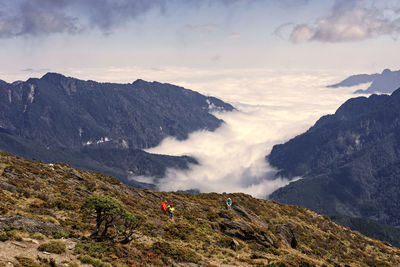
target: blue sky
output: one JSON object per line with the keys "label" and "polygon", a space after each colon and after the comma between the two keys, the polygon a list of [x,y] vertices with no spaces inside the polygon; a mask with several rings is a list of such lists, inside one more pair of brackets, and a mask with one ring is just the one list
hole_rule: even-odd
{"label": "blue sky", "polygon": [[[250,68],[315,70],[320,69],[377,72],[387,67],[396,69],[400,58],[398,51],[398,38],[400,31],[400,4],[390,0],[375,1],[363,0],[263,0],[108,0],[1,0],[6,3],[0,7],[0,57],[2,61],[0,68],[0,78],[8,81],[40,75],[48,70],[66,73],[80,73],[84,79],[86,69],[97,69],[104,72],[109,68],[135,68],[154,69],[172,66],[203,69]],[[126,80],[140,77],[120,77]]]}

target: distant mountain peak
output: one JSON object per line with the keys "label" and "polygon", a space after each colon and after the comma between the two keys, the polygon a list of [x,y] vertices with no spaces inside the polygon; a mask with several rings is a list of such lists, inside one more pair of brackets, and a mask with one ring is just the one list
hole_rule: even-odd
{"label": "distant mountain peak", "polygon": [[400,70],[396,71],[392,71],[388,68],[383,70],[381,74],[375,73],[377,74],[362,74],[352,75],[337,84],[329,85],[326,87],[332,88],[345,87],[349,87],[363,84],[372,82],[371,84],[366,90],[360,89],[353,92],[356,94],[365,94],[380,93],[389,94],[400,87]]}
{"label": "distant mountain peak", "polygon": [[59,81],[63,79],[75,79],[73,78],[64,76],[64,75],[57,73],[53,72],[49,72],[47,73],[40,78],[41,80],[50,81]]}
{"label": "distant mountain peak", "polygon": [[138,79],[136,80],[131,84],[136,85],[144,83],[149,83],[149,82],[142,79]]}

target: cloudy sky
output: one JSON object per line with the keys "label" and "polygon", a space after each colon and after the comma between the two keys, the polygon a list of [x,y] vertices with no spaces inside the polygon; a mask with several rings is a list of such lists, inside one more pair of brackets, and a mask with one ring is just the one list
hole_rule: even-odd
{"label": "cloudy sky", "polygon": [[384,68],[396,68],[400,58],[397,48],[400,29],[400,2],[395,0],[199,0],[1,0],[0,11],[0,57],[2,61],[0,68],[0,79],[10,81],[53,71],[78,75],[83,78],[96,73],[99,78],[109,76],[107,71],[121,68],[133,70],[114,79],[129,81],[139,76],[141,71],[162,70],[168,67],[181,67],[197,69],[255,68],[276,69],[344,69],[355,72],[362,71],[369,72],[378,71]]}
{"label": "cloudy sky", "polygon": [[[352,74],[381,72],[385,68],[399,70],[400,1],[396,0],[164,0],[0,0],[0,79],[8,82],[41,76],[49,71],[62,73],[77,78],[116,82],[131,82],[139,78],[172,83],[223,99],[234,105],[239,110],[232,113],[215,113],[227,123],[213,133],[201,131],[192,134],[188,140],[181,143],[169,137],[149,152],[176,155],[190,155],[196,157],[201,164],[186,171],[169,170],[167,176],[159,186],[165,190],[200,188],[204,192],[242,191],[263,198],[277,188],[288,183],[285,177],[274,179],[275,171],[264,159],[274,144],[281,143],[306,130],[322,115],[333,112],[359,88],[326,89],[325,85],[337,82]],[[139,177],[145,181],[151,181],[152,177]]]}

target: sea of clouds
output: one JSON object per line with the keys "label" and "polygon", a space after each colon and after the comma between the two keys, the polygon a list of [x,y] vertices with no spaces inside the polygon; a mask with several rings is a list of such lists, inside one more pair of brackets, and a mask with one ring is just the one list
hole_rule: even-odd
{"label": "sea of clouds", "polygon": [[244,192],[260,198],[267,198],[270,193],[283,186],[287,185],[290,181],[284,177],[275,177],[277,170],[271,167],[265,159],[275,144],[282,143],[303,132],[313,125],[318,118],[326,114],[333,113],[343,102],[352,97],[356,97],[352,93],[356,88],[341,88],[333,89],[324,87],[343,79],[347,76],[338,72],[308,71],[283,71],[256,69],[250,70],[228,70],[217,72],[203,70],[186,74],[183,70],[176,77],[182,78],[173,82],[207,95],[212,95],[232,104],[238,110],[231,112],[213,112],[214,115],[226,122],[214,132],[200,131],[190,134],[187,140],[179,141],[172,137],[165,138],[157,147],[146,150],[152,153],[175,155],[188,155],[197,159],[200,165],[191,165],[189,170],[168,169],[165,178],[155,181],[151,177],[145,178],[141,177],[140,181],[156,182],[160,189],[167,191],[198,189],[202,192]]}
{"label": "sea of clouds", "polygon": [[151,68],[128,67],[124,68],[101,68],[59,71],[65,74],[77,78],[111,82],[132,82],[138,78],[150,81],[167,82],[197,91],[203,94],[217,97],[233,105],[237,111],[229,112],[213,112],[214,115],[225,122],[215,132],[201,131],[191,133],[187,140],[179,141],[172,137],[165,138],[158,146],[146,150],[152,153],[175,155],[188,155],[198,159],[199,165],[191,165],[188,170],[168,169],[165,178],[156,180],[152,177],[131,177],[133,179],[145,182],[156,183],[161,190],[169,191],[198,189],[202,192],[244,192],[260,198],[267,198],[270,193],[283,186],[287,185],[290,181],[284,177],[276,177],[277,170],[271,167],[265,159],[275,144],[282,143],[305,131],[315,123],[322,115],[334,113],[337,108],[349,98],[358,96],[351,93],[358,89],[366,89],[368,85],[344,88],[326,88],[326,85],[339,82],[355,72],[331,70],[292,70],[250,69],[231,69],[217,70],[176,67]]}

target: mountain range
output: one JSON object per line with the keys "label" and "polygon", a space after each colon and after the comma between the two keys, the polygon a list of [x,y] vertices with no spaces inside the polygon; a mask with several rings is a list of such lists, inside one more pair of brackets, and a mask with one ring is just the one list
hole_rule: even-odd
{"label": "mountain range", "polygon": [[196,160],[188,157],[175,157],[160,155],[152,155],[143,151],[143,149],[158,145],[164,137],[171,136],[183,141],[193,131],[203,129],[213,131],[223,122],[209,112],[214,110],[229,111],[234,110],[232,106],[216,98],[202,95],[190,90],[169,84],[139,80],[129,84],[101,83],[81,80],[54,73],[48,73],[40,78],[31,78],[24,82],[20,81],[12,83],[0,82],[0,148],[18,155],[48,162],[62,161],[84,169],[101,171],[117,177],[126,183],[138,187],[154,187],[154,185],[139,183],[128,176],[147,176],[162,177],[167,167],[187,168],[189,164],[196,164]]}
{"label": "mountain range", "polygon": [[326,86],[330,88],[346,87],[350,87],[367,83],[372,83],[368,88],[364,90],[360,89],[353,93],[365,94],[382,93],[389,94],[400,87],[400,70],[396,71],[392,71],[389,69],[384,69],[381,74],[375,73],[377,74],[361,74],[353,75],[336,84]]}
{"label": "mountain range", "polygon": [[289,204],[300,205],[328,215],[347,215],[353,217],[366,217],[396,227],[400,227],[400,189],[400,89],[389,95],[374,95],[350,99],[341,106],[334,114],[321,117],[308,131],[290,140],[284,144],[274,146],[267,158],[270,164],[280,170],[278,175],[291,178],[302,177],[302,179],[295,181],[271,194],[270,199]]}
{"label": "mountain range", "polygon": [[[0,151],[0,266],[84,266],[122,267],[135,266],[306,266],[400,266],[400,250],[387,243],[367,238],[359,233],[338,225],[325,216],[301,207],[289,206],[272,201],[257,199],[243,193],[225,194],[210,193],[197,195],[173,192],[164,192],[128,187],[112,177],[99,173],[75,169],[64,163],[48,164],[28,160]],[[96,200],[95,207],[104,208],[104,215],[110,227],[108,233],[99,237],[92,235],[96,228],[95,219],[91,219],[91,212],[84,208],[89,199]],[[134,224],[132,239],[128,242],[121,242],[115,239],[115,234],[124,229],[119,216],[112,208],[125,210]],[[170,218],[160,210],[160,203],[165,200],[175,205],[174,218]],[[229,196],[233,202],[231,209],[226,209],[225,202]]]}

